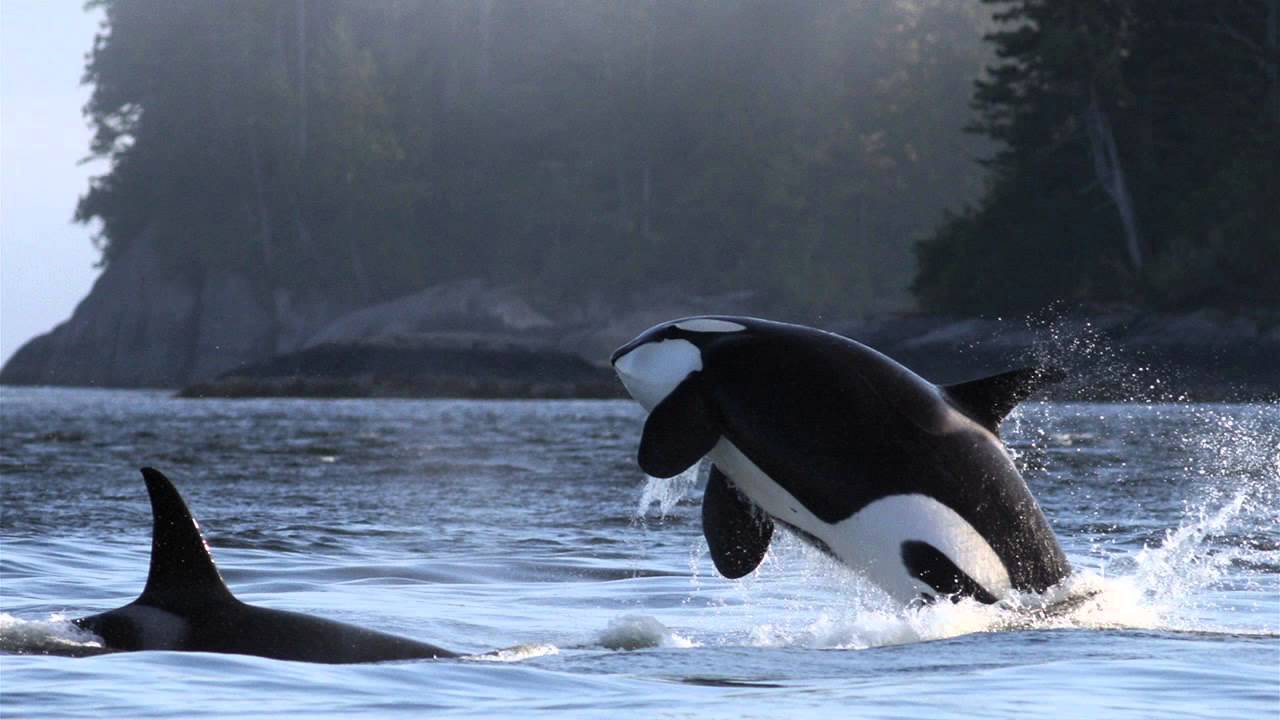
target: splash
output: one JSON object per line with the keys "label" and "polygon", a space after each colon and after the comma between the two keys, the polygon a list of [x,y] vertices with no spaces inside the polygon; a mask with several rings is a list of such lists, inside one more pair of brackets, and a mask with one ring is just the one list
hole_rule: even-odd
{"label": "splash", "polygon": [[[1186,460],[1173,481],[1189,490],[1180,521],[1156,540],[1135,548],[1123,548],[1117,540],[1096,547],[1076,564],[1080,569],[1055,590],[1060,597],[1074,599],[1068,611],[1059,613],[1025,612],[1025,606],[997,611],[991,629],[1020,628],[1141,629],[1182,632],[1215,632],[1269,636],[1280,635],[1280,474],[1280,407],[1274,404],[1239,407],[1201,407],[1186,410],[1192,422],[1173,437],[1166,452]],[[1178,410],[1176,406],[1151,407],[1153,417]],[[931,639],[934,628],[925,628],[923,639]],[[930,608],[927,612],[952,612],[951,608]],[[968,611],[957,605],[954,610],[962,615]]]}
{"label": "splash", "polygon": [[691,639],[672,630],[652,616],[642,615],[624,615],[610,621],[608,625],[596,638],[597,645],[614,650],[633,650],[658,647],[677,648],[688,648],[697,646]]}
{"label": "splash", "polygon": [[1060,398],[1121,400],[1126,402],[1185,401],[1187,396],[1175,390],[1165,374],[1140,355],[1125,354],[1108,336],[1115,330],[1114,321],[1075,318],[1063,312],[1061,308],[1049,308],[1043,316],[1025,318],[1024,327],[1033,335],[1029,356],[1038,366],[1064,369],[1068,371],[1066,379],[1058,385],[1055,395]]}
{"label": "splash", "polygon": [[[745,642],[760,647],[799,647],[829,649],[859,649],[945,639],[981,632],[1071,629],[1212,632],[1277,636],[1280,627],[1254,624],[1245,628],[1216,621],[1214,591],[1230,578],[1230,572],[1245,552],[1222,552],[1204,540],[1233,526],[1251,505],[1248,493],[1244,490],[1221,507],[1197,515],[1167,534],[1163,542],[1122,556],[1100,569],[1082,569],[1043,596],[1023,595],[993,606],[966,599],[907,609],[899,608],[851,571],[813,550],[801,551],[801,558],[785,558],[789,562],[799,561],[812,567],[804,574],[826,579],[797,585],[788,616],[752,625]],[[1275,613],[1252,615],[1276,621]],[[1109,574],[1113,566],[1124,569],[1122,574]]]}
{"label": "splash", "polygon": [[[1149,465],[1167,474],[1151,476],[1134,488],[1181,488],[1185,498],[1159,534],[1141,530],[1151,517],[1144,517],[1121,532],[1102,531],[1097,541],[1071,553],[1077,572],[1043,596],[1018,596],[993,607],[968,600],[903,610],[846,567],[781,530],[760,570],[737,583],[703,582],[704,546],[699,542],[691,558],[691,596],[707,598],[729,630],[699,638],[702,644],[855,649],[942,639],[980,632],[1073,629],[1246,634],[1271,638],[1280,635],[1280,439],[1280,405],[1202,406],[1136,404],[1125,407],[1123,432],[1158,438],[1160,457],[1181,459],[1179,463]],[[637,513],[645,513],[655,506],[664,518],[693,487],[697,477],[691,472],[668,481],[651,479],[645,487]],[[1034,455],[1046,443],[1066,446],[1059,432],[1047,432],[1043,426],[1059,421],[1047,413],[1028,413],[1017,420],[1026,427],[1010,429],[1030,442],[1024,453]],[[1132,513],[1143,515],[1143,499],[1136,498]],[[1097,441],[1081,435],[1086,447]]]}
{"label": "splash", "polygon": [[53,614],[46,620],[26,620],[4,612],[0,612],[0,652],[19,654],[35,654],[73,656],[95,655],[110,652],[96,635],[75,626],[63,614]]}
{"label": "splash", "polygon": [[844,612],[824,612],[800,627],[767,623],[753,627],[749,634],[749,644],[762,647],[802,647],[818,649],[841,649],[856,650],[942,639],[997,629],[1001,624],[1000,611],[968,600],[953,605],[939,606],[904,611],[880,608],[852,608]]}
{"label": "splash", "polygon": [[698,483],[701,471],[700,464],[696,464],[678,475],[668,479],[649,477],[643,490],[635,513],[636,519],[643,519],[649,515],[654,505],[657,505],[657,514],[660,519],[666,518],[676,506]]}
{"label": "splash", "polygon": [[483,654],[462,656],[462,660],[501,663],[515,663],[535,658],[559,654],[560,650],[557,646],[550,644],[538,644],[524,644],[497,650]]}

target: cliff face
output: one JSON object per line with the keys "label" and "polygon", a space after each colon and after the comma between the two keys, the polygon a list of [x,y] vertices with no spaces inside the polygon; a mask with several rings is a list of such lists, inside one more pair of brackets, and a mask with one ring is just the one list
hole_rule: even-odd
{"label": "cliff face", "polygon": [[0,383],[137,387],[173,387],[216,375],[233,367],[297,347],[317,327],[342,310],[317,303],[301,306],[281,291],[270,296],[254,288],[248,277],[241,273],[208,273],[193,264],[175,268],[158,259],[152,236],[144,234],[107,267],[69,320],[22,346],[0,372]]}
{"label": "cliff face", "polygon": [[1131,309],[1062,317],[1052,323],[931,316],[888,316],[819,322],[778,313],[750,293],[695,297],[666,289],[573,301],[539,292],[536,285],[503,286],[476,279],[450,282],[379,304],[353,309],[314,292],[306,302],[281,289],[258,288],[246,273],[205,271],[191,262],[176,267],[159,260],[151,238],[143,236],[111,264],[68,321],[23,346],[0,372],[0,383],[140,387],[202,386],[199,395],[337,394],[561,397],[607,395],[617,390],[605,366],[611,351],[648,327],[664,320],[701,313],[754,314],[818,325],[870,344],[937,382],[957,381],[1030,363],[1068,368],[1073,381],[1054,390],[1056,397],[1075,399],[1275,399],[1280,383],[1280,316],[1261,312],[1249,317],[1205,311],[1179,315],[1150,314]]}
{"label": "cliff face", "polygon": [[724,313],[751,310],[750,293],[715,297],[693,297],[661,290],[636,295],[579,302],[552,299],[531,286],[501,286],[477,279],[452,281],[383,303],[359,308],[327,300],[317,291],[307,301],[280,289],[257,288],[245,273],[204,271],[193,263],[176,267],[159,259],[153,238],[143,235],[108,266],[69,320],[23,346],[0,371],[0,383],[127,387],[180,387],[204,382],[242,366],[261,363],[275,356],[334,345],[421,347],[453,352],[461,344],[480,352],[485,348],[580,357],[592,365],[603,366],[613,349],[653,323],[714,308]]}

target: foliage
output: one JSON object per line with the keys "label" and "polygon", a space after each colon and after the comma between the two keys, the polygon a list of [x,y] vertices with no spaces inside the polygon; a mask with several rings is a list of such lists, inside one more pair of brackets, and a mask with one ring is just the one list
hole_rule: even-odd
{"label": "foliage", "polygon": [[[987,36],[999,59],[976,85],[973,103],[979,117],[973,129],[1000,144],[988,163],[987,193],[975,204],[951,215],[917,248],[920,268],[913,287],[925,307],[950,311],[991,312],[1033,309],[1058,301],[1126,301],[1173,308],[1210,305],[1233,307],[1280,304],[1280,284],[1274,281],[1280,255],[1280,181],[1280,88],[1276,85],[1278,0],[1191,0],[1177,4],[1144,0],[988,0],[999,28]],[[1105,171],[1098,165],[1099,140],[1110,132],[1127,189],[1120,197],[1135,210],[1131,248],[1116,195],[1108,191]],[[1091,117],[1106,124],[1091,136]]]}
{"label": "foliage", "polygon": [[973,4],[947,0],[747,2],[588,0],[421,2],[406,0],[243,0],[227,3],[97,0],[107,19],[87,65],[95,154],[110,159],[110,171],[92,182],[76,213],[80,220],[100,219],[103,261],[112,263],[145,233],[176,268],[197,272],[248,270],[264,292],[283,287],[372,303],[446,279],[475,276],[541,283],[571,299],[656,284],[708,293],[750,287],[795,309],[851,311],[900,300],[910,272],[910,242],[940,207],[972,197],[971,148],[955,130],[963,123],[965,89],[981,65],[980,16]]}

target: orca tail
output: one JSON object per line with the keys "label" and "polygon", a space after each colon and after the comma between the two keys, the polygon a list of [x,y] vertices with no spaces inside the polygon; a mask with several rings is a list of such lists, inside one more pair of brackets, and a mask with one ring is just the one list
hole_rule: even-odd
{"label": "orca tail", "polygon": [[164,609],[179,609],[198,597],[200,602],[233,600],[234,596],[222,580],[198,525],[177,490],[166,476],[154,468],[144,467],[141,471],[147,487],[153,513],[153,537],[149,573],[145,587],[137,602]]}

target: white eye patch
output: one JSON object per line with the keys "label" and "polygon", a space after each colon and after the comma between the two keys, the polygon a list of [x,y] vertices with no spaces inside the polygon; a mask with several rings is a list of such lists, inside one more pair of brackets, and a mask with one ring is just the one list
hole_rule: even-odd
{"label": "white eye patch", "polygon": [[681,338],[642,344],[617,360],[614,366],[627,390],[641,405],[650,410],[669,394],[686,378],[692,373],[702,369],[701,352],[691,343]]}
{"label": "white eye patch", "polygon": [[722,333],[746,331],[747,327],[735,322],[711,318],[695,318],[676,323],[675,327],[682,330],[691,332]]}

